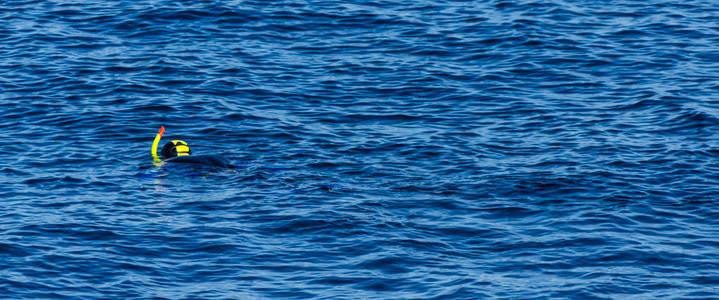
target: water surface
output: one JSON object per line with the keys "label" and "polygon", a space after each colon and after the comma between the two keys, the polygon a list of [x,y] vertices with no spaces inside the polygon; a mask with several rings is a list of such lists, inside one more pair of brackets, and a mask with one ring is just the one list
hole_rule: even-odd
{"label": "water surface", "polygon": [[[358,299],[437,298],[707,298],[719,293],[719,206],[715,203],[719,152],[719,47],[718,5],[709,1],[411,1],[105,1],[7,1],[0,5],[0,160],[0,294],[10,298],[73,298],[202,299],[295,298]],[[231,158],[238,169],[152,167],[148,151],[159,126],[167,127],[166,137],[187,140],[195,154],[218,154]]]}

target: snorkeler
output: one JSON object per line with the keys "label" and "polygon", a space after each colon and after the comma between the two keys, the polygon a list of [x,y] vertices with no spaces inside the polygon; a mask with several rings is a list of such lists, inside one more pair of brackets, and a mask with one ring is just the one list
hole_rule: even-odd
{"label": "snorkeler", "polygon": [[166,163],[183,163],[198,164],[208,166],[226,168],[231,168],[233,167],[228,160],[220,156],[212,155],[190,155],[192,152],[186,142],[181,140],[173,140],[165,144],[161,151],[162,159],[158,156],[157,151],[158,146],[164,132],[165,130],[162,125],[154,140],[152,145],[151,152],[153,159],[153,163],[158,166],[163,165]]}

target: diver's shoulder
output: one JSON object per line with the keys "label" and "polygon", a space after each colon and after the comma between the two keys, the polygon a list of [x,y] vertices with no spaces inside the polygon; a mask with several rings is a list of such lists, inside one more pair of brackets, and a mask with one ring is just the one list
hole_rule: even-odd
{"label": "diver's shoulder", "polygon": [[182,156],[178,156],[167,159],[166,162],[179,163],[190,163],[208,165],[213,166],[226,167],[230,165],[229,160],[223,156],[215,155],[184,155]]}

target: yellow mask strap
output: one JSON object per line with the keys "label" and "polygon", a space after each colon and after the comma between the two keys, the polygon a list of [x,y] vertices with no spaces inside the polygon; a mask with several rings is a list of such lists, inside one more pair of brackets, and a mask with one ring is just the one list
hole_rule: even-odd
{"label": "yellow mask strap", "polygon": [[185,141],[179,140],[172,140],[173,145],[175,145],[175,149],[177,153],[177,156],[181,156],[188,155],[191,153],[189,147]]}

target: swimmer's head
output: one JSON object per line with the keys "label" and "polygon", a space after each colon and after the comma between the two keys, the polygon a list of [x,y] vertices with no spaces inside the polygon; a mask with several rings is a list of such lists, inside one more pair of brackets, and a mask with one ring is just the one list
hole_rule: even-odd
{"label": "swimmer's head", "polygon": [[161,152],[164,158],[169,158],[178,156],[182,156],[191,154],[191,151],[189,147],[186,142],[179,140],[174,140],[165,144]]}

